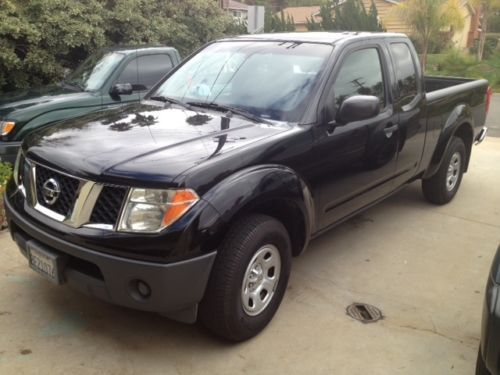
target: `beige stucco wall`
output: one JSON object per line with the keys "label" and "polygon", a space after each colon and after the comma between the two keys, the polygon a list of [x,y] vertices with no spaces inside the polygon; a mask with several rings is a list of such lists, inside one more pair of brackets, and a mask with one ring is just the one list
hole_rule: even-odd
{"label": "beige stucco wall", "polygon": [[[396,4],[383,0],[375,0],[375,4],[377,8],[379,17],[382,23],[388,32],[392,32],[410,34],[410,30],[406,25],[404,21],[400,19],[394,10]],[[456,30],[452,40],[456,48],[466,48],[467,44],[468,34],[471,28],[472,16],[471,12],[465,3],[467,1],[462,1],[463,5],[461,11],[464,21],[464,27],[460,30]],[[369,10],[372,2],[371,0],[362,0],[366,9]]]}
{"label": "beige stucco wall", "polygon": [[452,40],[455,47],[463,49],[467,47],[468,35],[471,28],[472,16],[470,12],[466,6],[461,8],[462,16],[464,20],[464,27],[460,30],[455,30]]}

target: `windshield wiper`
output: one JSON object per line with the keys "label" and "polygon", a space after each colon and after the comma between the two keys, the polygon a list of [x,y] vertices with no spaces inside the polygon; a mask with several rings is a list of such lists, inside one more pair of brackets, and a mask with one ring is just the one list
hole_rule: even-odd
{"label": "windshield wiper", "polygon": [[176,104],[189,110],[192,110],[191,104],[183,102],[179,100],[161,95],[153,95],[155,96],[151,96],[149,99],[163,102],[167,104],[168,103],[172,104]]}
{"label": "windshield wiper", "polygon": [[225,111],[242,116],[253,121],[262,123],[271,124],[271,122],[248,111],[241,108],[233,107],[234,106],[223,105],[211,102],[188,102],[189,105],[204,108],[212,109],[218,111]]}

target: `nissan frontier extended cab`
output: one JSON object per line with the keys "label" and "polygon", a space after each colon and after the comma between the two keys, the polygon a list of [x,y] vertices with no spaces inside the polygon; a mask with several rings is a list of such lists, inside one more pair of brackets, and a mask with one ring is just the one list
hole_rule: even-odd
{"label": "nissan frontier extended cab", "polygon": [[446,204],[454,198],[469,164],[473,144],[481,142],[487,133],[484,124],[491,93],[485,80],[423,77],[414,47],[405,35],[384,33],[295,33],[235,37],[210,43],[175,68],[137,104],[95,113],[32,133],[24,141],[5,195],[10,231],[31,268],[53,282],[68,285],[87,294],[122,306],[159,313],[180,321],[194,322],[198,319],[213,332],[229,340],[240,341],[254,336],[268,324],[280,305],[288,283],[292,257],[301,254],[313,238],[390,195],[412,181],[422,180],[423,196],[433,204]]}

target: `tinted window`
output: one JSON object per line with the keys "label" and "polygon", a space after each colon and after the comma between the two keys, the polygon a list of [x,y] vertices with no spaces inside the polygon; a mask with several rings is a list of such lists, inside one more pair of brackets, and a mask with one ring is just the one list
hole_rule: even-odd
{"label": "tinted window", "polygon": [[137,86],[138,84],[138,72],[137,63],[138,63],[137,59],[134,59],[129,62],[121,73],[119,77],[116,82],[117,83],[131,83],[135,91],[139,88]]}
{"label": "tinted window", "polygon": [[148,89],[158,82],[162,77],[172,69],[173,65],[171,60],[169,56],[164,54],[159,55],[148,55],[139,57],[139,80],[140,84],[145,86]]}
{"label": "tinted window", "polygon": [[395,43],[391,45],[391,51],[394,60],[400,96],[400,103],[402,107],[412,102],[418,92],[416,67],[413,60],[411,52],[407,44],[403,43]]}
{"label": "tinted window", "polygon": [[149,89],[161,79],[164,75],[170,71],[173,65],[169,56],[164,54],[160,55],[149,55],[141,56],[130,61],[120,75],[116,83],[129,83],[133,85],[134,90],[141,91]]}
{"label": "tinted window", "polygon": [[372,95],[380,98],[382,109],[385,105],[385,91],[383,78],[382,67],[378,50],[374,48],[370,48],[351,53],[343,62],[341,68],[334,85],[335,103],[338,109],[343,101],[348,98],[355,95]]}

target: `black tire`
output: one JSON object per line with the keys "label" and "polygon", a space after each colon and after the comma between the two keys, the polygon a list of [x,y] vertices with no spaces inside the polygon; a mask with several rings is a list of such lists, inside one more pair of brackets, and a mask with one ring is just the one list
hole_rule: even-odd
{"label": "black tire", "polygon": [[[228,232],[218,252],[211,274],[204,297],[200,305],[200,320],[202,324],[215,334],[231,341],[243,341],[256,335],[271,321],[281,302],[287,286],[291,267],[291,246],[288,232],[280,222],[269,216],[254,214],[241,218]],[[246,313],[242,301],[242,287],[245,274],[254,255],[265,245],[274,245],[278,252],[281,263],[280,273],[274,290],[274,294],[262,312],[252,317]]]}
{"label": "black tire", "polygon": [[[430,178],[422,180],[422,188],[424,197],[431,203],[441,205],[448,203],[454,198],[460,186],[462,179],[465,165],[467,158],[467,152],[463,140],[457,137],[453,137],[446,151],[441,165],[437,172]],[[449,182],[447,177],[448,169],[453,157],[457,152],[460,156],[460,167],[456,175],[457,179],[453,188],[449,189]]]}
{"label": "black tire", "polygon": [[481,350],[482,349],[479,349],[478,354],[476,365],[476,370],[475,374],[478,375],[491,375],[491,374],[487,368],[482,357]]}

